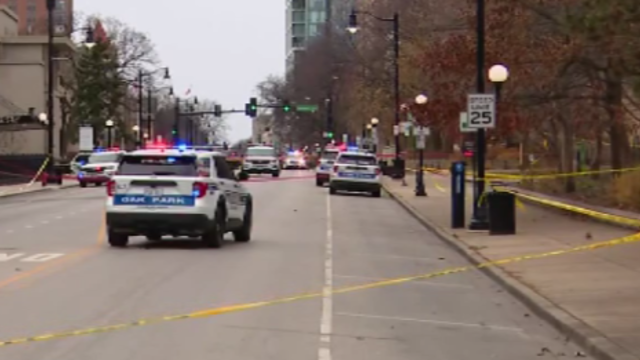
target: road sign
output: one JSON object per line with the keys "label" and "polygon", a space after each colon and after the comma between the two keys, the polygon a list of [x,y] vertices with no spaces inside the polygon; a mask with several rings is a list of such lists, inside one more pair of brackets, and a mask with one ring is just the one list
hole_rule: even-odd
{"label": "road sign", "polygon": [[342,142],[346,144],[346,142],[347,144],[349,139],[348,135],[349,134],[343,134],[342,137]]}
{"label": "road sign", "polygon": [[468,114],[465,112],[461,112],[460,115],[460,132],[463,133],[469,133],[476,132],[476,128],[471,128],[470,129],[468,119],[469,121]]}
{"label": "road sign", "polygon": [[417,149],[425,149],[426,145],[426,137],[428,134],[428,129],[422,127],[418,127],[417,129],[416,146]]}
{"label": "road sign", "polygon": [[296,105],[296,111],[301,112],[314,112],[318,111],[318,106],[316,105],[309,105],[303,104],[300,104]]}
{"label": "road sign", "polygon": [[479,129],[494,128],[496,123],[495,116],[495,94],[469,94],[468,97],[467,109],[468,117],[468,124],[470,129]]}

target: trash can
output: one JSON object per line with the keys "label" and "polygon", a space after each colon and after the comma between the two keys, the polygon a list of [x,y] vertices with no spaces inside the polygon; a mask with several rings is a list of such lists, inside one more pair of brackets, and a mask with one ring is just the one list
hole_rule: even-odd
{"label": "trash can", "polygon": [[514,193],[499,191],[488,192],[487,194],[489,225],[489,235],[514,235],[516,232],[516,210],[515,197]]}

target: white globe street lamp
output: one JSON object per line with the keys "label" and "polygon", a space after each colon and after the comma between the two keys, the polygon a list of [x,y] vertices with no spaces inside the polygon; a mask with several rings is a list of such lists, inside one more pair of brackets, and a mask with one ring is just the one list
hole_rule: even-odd
{"label": "white globe street lamp", "polygon": [[500,64],[496,64],[491,67],[488,72],[488,77],[491,82],[496,84],[500,83],[500,84],[505,82],[507,81],[509,76],[509,72],[508,68],[504,65]]}
{"label": "white globe street lamp", "polygon": [[422,94],[418,95],[417,95],[415,99],[416,104],[423,105],[427,103],[428,102],[428,98],[426,95]]}

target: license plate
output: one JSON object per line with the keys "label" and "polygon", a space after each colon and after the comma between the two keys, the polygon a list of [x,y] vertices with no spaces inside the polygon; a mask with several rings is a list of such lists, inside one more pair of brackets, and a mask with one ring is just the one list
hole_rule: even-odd
{"label": "license plate", "polygon": [[371,174],[355,173],[347,173],[341,172],[343,173],[338,173],[338,176],[341,177],[350,178],[367,179],[371,179],[375,178],[375,175]]}
{"label": "license plate", "polygon": [[195,206],[195,199],[193,196],[171,195],[156,196],[136,195],[114,195],[114,205],[152,206],[159,206],[163,207],[176,206]]}
{"label": "license plate", "polygon": [[152,187],[147,187],[149,188],[145,188],[144,193],[145,196],[160,196],[164,195],[164,192],[162,188]]}

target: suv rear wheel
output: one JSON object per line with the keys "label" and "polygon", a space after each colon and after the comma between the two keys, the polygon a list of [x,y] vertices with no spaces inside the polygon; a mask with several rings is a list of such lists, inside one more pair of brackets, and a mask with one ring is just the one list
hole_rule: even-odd
{"label": "suv rear wheel", "polygon": [[113,247],[126,247],[128,244],[129,239],[128,235],[124,234],[117,233],[112,230],[108,230],[108,240],[109,244]]}
{"label": "suv rear wheel", "polygon": [[248,242],[251,240],[252,220],[252,205],[251,201],[248,201],[244,213],[242,226],[240,229],[233,231],[234,240],[237,242]]}
{"label": "suv rear wheel", "polygon": [[209,229],[202,235],[201,239],[205,246],[213,248],[221,248],[223,244],[224,238],[226,217],[225,215],[224,208],[220,205],[219,205],[215,215],[215,217]]}

